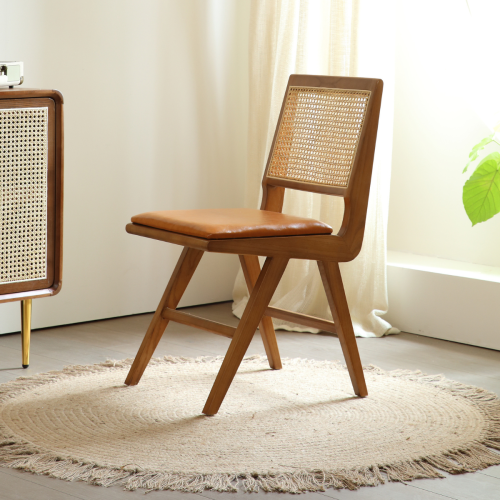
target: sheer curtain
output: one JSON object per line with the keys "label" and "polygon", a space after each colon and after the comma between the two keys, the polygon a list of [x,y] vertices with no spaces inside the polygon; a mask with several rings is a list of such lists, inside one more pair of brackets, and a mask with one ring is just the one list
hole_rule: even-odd
{"label": "sheer curtain", "polygon": [[[377,77],[385,79],[382,113],[363,247],[359,256],[352,262],[340,265],[356,336],[370,337],[399,332],[380,317],[387,311],[386,266],[386,234],[392,134],[392,80],[391,63],[391,39],[381,25],[374,41],[368,31],[373,25],[373,16],[384,16],[387,24],[388,13],[373,8],[373,4],[390,6],[390,2],[360,0],[253,0],[251,4],[250,23],[250,106],[246,205],[253,208],[259,206],[261,180],[269,152],[288,78],[291,73]],[[331,315],[323,289],[316,262],[291,260],[271,303],[277,307],[329,319]],[[343,214],[343,199],[291,190],[286,190],[283,212],[321,220],[331,225],[335,232],[340,228]],[[236,280],[233,295],[233,313],[240,318],[248,300],[248,293],[241,271]],[[312,329],[275,319],[275,327],[291,330],[317,332]],[[385,51],[382,58],[375,49],[377,45]],[[374,57],[380,59],[379,64],[374,64]]]}

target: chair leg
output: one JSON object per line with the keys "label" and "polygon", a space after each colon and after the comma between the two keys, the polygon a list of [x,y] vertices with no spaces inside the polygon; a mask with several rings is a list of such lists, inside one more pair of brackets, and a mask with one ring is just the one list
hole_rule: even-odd
{"label": "chair leg", "polygon": [[169,320],[162,318],[162,312],[165,307],[175,309],[188,285],[199,263],[204,252],[203,251],[185,247],[174,270],[161,300],[151,322],[125,381],[125,385],[136,385],[140,380],[168,324]]}
{"label": "chair leg", "polygon": [[[271,317],[267,316],[263,316],[260,322],[259,327],[260,332],[266,352],[270,367],[273,369],[281,369],[282,365],[278,346],[275,332]],[[249,293],[251,293],[256,283],[261,270],[258,257],[254,255],[241,255],[239,256]]]}
{"label": "chair leg", "polygon": [[318,261],[318,265],[325,290],[345,359],[355,394],[361,397],[366,397],[368,393],[352,324],[338,263],[334,262],[324,262]]}
{"label": "chair leg", "polygon": [[22,368],[28,368],[29,364],[30,345],[31,327],[32,303],[32,299],[26,299],[21,301],[21,326],[22,348]]}
{"label": "chair leg", "polygon": [[202,413],[209,415],[213,415],[217,413],[246,352],[264,312],[268,305],[286,267],[288,259],[280,257],[267,258],[249,299],[249,300],[215,381]]}

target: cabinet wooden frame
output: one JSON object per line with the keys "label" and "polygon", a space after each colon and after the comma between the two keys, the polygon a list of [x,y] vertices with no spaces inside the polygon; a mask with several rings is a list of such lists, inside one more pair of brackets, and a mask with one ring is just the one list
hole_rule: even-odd
{"label": "cabinet wooden frame", "polygon": [[61,93],[56,90],[32,89],[18,87],[12,88],[0,88],[0,110],[20,108],[48,108],[47,133],[47,218],[46,275],[44,279],[37,279],[0,284],[0,303],[16,301],[22,301],[23,366],[27,366],[29,358],[29,333],[31,322],[31,299],[56,295],[60,291],[62,284],[62,265],[63,253],[62,249],[63,233],[63,191],[64,145],[63,98]]}

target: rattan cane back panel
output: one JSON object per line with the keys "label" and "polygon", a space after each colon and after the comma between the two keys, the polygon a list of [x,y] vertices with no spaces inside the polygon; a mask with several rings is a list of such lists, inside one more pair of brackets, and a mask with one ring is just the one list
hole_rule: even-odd
{"label": "rattan cane back panel", "polygon": [[348,185],[370,96],[370,91],[291,86],[289,89],[267,175],[272,177],[341,188],[346,188]]}
{"label": "rattan cane back panel", "polygon": [[33,108],[22,108],[0,109],[0,179],[1,183],[0,196],[0,283],[13,283],[47,278],[47,193],[48,147],[48,107],[35,107]]}

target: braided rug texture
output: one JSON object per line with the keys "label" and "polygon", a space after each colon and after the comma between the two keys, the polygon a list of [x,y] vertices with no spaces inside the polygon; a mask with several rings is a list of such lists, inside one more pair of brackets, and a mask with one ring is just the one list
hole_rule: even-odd
{"label": "braided rug texture", "polygon": [[112,361],[90,366],[70,366],[61,371],[25,377],[0,385],[0,465],[68,480],[81,480],[104,486],[121,483],[126,489],[164,489],[201,492],[205,489],[237,491],[238,486],[251,493],[258,490],[287,492],[324,491],[326,487],[357,489],[361,486],[374,486],[388,481],[407,481],[418,478],[442,477],[441,471],[459,473],[476,471],[500,462],[500,400],[493,393],[436,376],[427,376],[419,372],[401,371],[385,372],[373,366],[364,369],[370,396],[362,399],[353,396],[351,383],[346,368],[335,362],[298,359],[284,360],[284,369],[277,371],[270,370],[265,357],[256,356],[244,360],[217,416],[207,417],[200,414],[222,360],[218,358],[166,358],[152,360],[138,386],[126,387],[123,383],[132,360]]}

